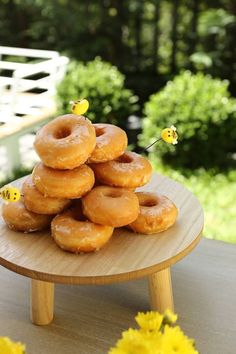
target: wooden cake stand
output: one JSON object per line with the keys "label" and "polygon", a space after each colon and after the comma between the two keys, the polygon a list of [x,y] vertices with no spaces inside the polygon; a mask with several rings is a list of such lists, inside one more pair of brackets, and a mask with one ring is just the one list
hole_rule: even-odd
{"label": "wooden cake stand", "polygon": [[[136,234],[124,228],[117,229],[108,244],[98,252],[78,255],[62,251],[54,242],[48,231],[26,234],[9,230],[1,217],[0,220],[0,264],[5,267],[17,273],[31,278],[31,319],[34,324],[43,325],[50,323],[53,319],[54,297],[54,283],[75,284],[104,284],[129,280],[148,276],[151,309],[163,312],[167,307],[173,310],[173,302],[170,267],[189,253],[199,242],[203,226],[203,211],[196,197],[183,186],[166,177],[154,174],[150,183],[139,190],[158,192],[167,196],[175,203],[179,210],[177,222],[172,228],[162,233],[154,235],[148,235]],[[13,183],[19,187],[24,178]]]}

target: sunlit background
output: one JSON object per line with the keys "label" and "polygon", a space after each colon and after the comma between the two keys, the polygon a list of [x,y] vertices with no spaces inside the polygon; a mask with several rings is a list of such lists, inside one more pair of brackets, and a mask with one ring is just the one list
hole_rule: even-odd
{"label": "sunlit background", "polygon": [[[58,80],[56,84],[56,111],[50,117],[70,111],[69,100],[85,97],[90,101],[90,107],[87,116],[94,121],[117,124],[127,131],[129,138],[129,148],[139,152],[157,138],[163,128],[172,124],[176,126],[179,133],[179,144],[175,147],[159,142],[150,149],[148,156],[157,172],[165,174],[181,182],[196,194],[203,206],[206,216],[205,237],[236,243],[235,221],[236,209],[236,173],[235,169],[236,153],[236,4],[235,0],[178,0],[174,1],[162,0],[62,0],[58,1],[46,0],[0,0],[0,45],[3,46],[57,51],[61,56],[69,58],[66,73],[63,80]],[[21,158],[21,162],[15,161],[15,167],[8,171],[9,158],[3,151],[6,141],[1,133],[7,123],[3,118],[0,128],[0,139],[1,185],[28,172],[35,162],[36,156],[31,149],[37,124],[22,136],[9,135],[8,139],[18,139]],[[0,60],[16,63],[32,63],[32,58],[7,54]],[[10,77],[12,73],[4,63],[0,72],[0,76]],[[20,121],[31,118],[18,114]],[[4,84],[4,89],[9,90],[8,86]],[[8,124],[12,130],[14,124]]]}

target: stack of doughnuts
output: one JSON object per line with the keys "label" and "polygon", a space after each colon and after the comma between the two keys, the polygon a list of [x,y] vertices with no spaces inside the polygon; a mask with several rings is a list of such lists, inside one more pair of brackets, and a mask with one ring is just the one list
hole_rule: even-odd
{"label": "stack of doughnuts", "polygon": [[51,234],[57,245],[64,250],[76,253],[87,252],[98,250],[105,245],[112,236],[114,228],[126,226],[135,232],[146,234],[154,234],[164,231],[173,225],[177,217],[177,209],[173,202],[166,197],[155,193],[141,192],[135,193],[135,189],[144,185],[151,179],[152,167],[148,160],[142,156],[126,150],[128,142],[126,134],[121,128],[110,124],[93,124],[85,117],[72,114],[68,114],[54,119],[39,130],[34,143],[35,149],[41,160],[35,167],[31,175],[27,177],[23,184],[21,192],[22,196],[18,202],[4,205],[2,215],[8,227],[16,231],[31,232],[41,230],[51,225]]}

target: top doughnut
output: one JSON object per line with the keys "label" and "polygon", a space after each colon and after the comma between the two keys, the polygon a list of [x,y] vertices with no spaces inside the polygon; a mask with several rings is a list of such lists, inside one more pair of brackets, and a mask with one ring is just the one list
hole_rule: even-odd
{"label": "top doughnut", "polygon": [[102,124],[93,124],[96,134],[96,146],[91,155],[89,159],[89,163],[100,163],[108,161],[113,160],[122,155],[127,148],[128,140],[125,131],[118,127],[114,125],[108,124]]}
{"label": "top doughnut", "polygon": [[56,118],[44,126],[37,132],[34,144],[37,153],[46,166],[56,169],[73,169],[79,166],[85,162],[91,154],[96,145],[96,138],[95,129],[90,121],[84,117],[71,114],[67,114]]}

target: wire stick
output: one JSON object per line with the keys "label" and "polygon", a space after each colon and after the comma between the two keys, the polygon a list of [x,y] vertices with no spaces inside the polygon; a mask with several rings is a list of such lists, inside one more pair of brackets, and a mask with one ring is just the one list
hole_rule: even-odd
{"label": "wire stick", "polygon": [[161,138],[159,138],[156,140],[151,144],[142,150],[145,151],[147,150],[157,142],[163,139]]}

